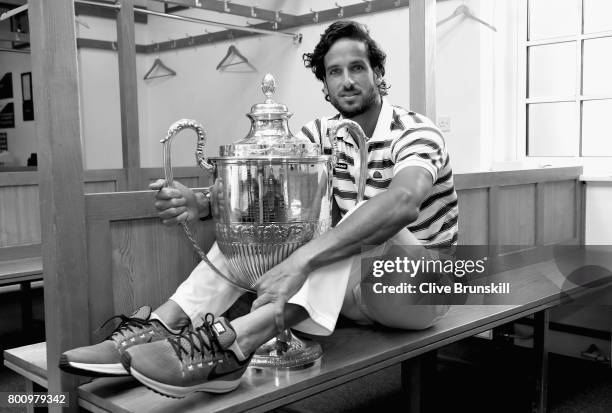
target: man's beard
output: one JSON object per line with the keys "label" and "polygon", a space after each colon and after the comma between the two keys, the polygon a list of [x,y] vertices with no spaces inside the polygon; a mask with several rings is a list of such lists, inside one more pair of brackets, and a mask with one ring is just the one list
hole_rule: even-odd
{"label": "man's beard", "polygon": [[377,89],[371,89],[368,94],[362,95],[364,98],[360,104],[356,107],[349,109],[345,109],[336,97],[329,96],[330,102],[339,113],[345,118],[349,118],[349,119],[362,114],[369,110],[371,108],[376,105],[377,101]]}

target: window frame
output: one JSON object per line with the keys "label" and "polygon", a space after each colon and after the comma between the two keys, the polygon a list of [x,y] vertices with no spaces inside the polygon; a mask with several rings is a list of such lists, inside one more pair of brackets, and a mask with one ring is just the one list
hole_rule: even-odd
{"label": "window frame", "polygon": [[[517,35],[518,55],[517,113],[518,129],[516,153],[517,159],[527,163],[539,163],[539,166],[548,165],[581,165],[591,168],[610,170],[609,163],[612,156],[608,155],[583,155],[583,103],[587,101],[602,100],[612,100],[612,93],[591,94],[587,95],[583,94],[584,44],[587,40],[603,38],[612,38],[612,30],[584,34],[584,8],[585,0],[579,0],[577,6],[576,17],[579,21],[580,34],[559,36],[533,40],[529,40],[529,4],[530,0],[519,0]],[[578,116],[577,156],[540,156],[528,155],[529,131],[528,115],[529,105],[541,103],[559,103],[562,102],[573,102]],[[571,42],[576,45],[575,64],[576,62],[575,91],[574,96],[550,96],[533,98],[529,98],[529,48],[535,46],[564,43]]]}

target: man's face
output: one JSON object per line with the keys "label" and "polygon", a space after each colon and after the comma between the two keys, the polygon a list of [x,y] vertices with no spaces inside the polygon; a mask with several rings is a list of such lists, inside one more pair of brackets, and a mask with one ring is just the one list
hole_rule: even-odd
{"label": "man's face", "polygon": [[325,85],[324,90],[329,96],[330,102],[344,117],[349,118],[362,114],[375,105],[380,101],[380,95],[376,83],[378,77],[370,65],[367,53],[367,48],[364,42],[352,39],[340,39],[334,43],[324,57],[325,73]]}

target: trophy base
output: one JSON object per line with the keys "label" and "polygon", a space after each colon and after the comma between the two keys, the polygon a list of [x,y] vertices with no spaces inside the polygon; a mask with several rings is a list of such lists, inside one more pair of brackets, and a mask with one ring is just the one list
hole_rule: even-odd
{"label": "trophy base", "polygon": [[321,358],[323,352],[321,346],[316,342],[310,339],[298,338],[292,334],[290,330],[285,330],[283,333],[262,345],[256,350],[255,354],[251,360],[249,367],[257,368],[288,369],[300,369],[307,368],[315,364],[315,362]]}

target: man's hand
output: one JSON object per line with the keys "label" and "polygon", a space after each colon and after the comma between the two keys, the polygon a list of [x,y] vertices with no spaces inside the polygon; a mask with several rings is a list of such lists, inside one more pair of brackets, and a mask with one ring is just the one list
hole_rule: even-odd
{"label": "man's hand", "polygon": [[194,192],[177,181],[173,181],[172,187],[164,187],[166,180],[160,179],[149,185],[150,189],[158,191],[155,197],[154,207],[158,210],[158,215],[162,220],[163,224],[168,225],[175,225],[181,223],[193,221],[199,217],[200,206]]}
{"label": "man's hand", "polygon": [[275,322],[279,332],[285,330],[284,321],[284,307],[287,302],[302,286],[306,280],[310,272],[305,259],[302,259],[297,251],[285,260],[262,275],[255,285],[259,297],[253,302],[251,311],[269,303],[273,303],[275,307],[274,312]]}

